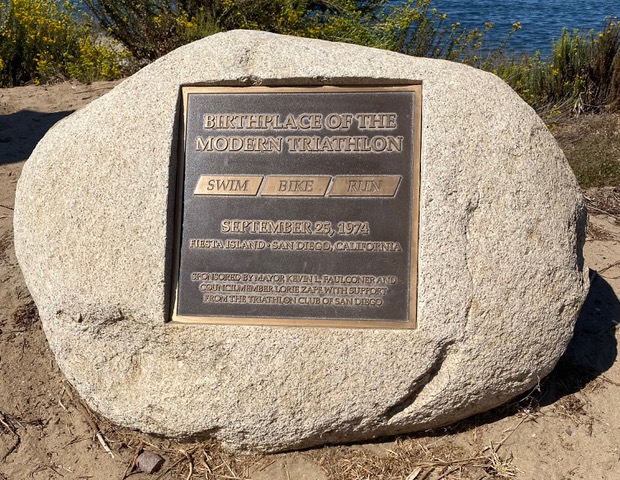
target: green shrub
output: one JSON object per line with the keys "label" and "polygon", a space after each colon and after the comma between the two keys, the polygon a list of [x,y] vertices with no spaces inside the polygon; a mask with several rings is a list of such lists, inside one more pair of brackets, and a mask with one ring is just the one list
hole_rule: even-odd
{"label": "green shrub", "polygon": [[551,57],[547,60],[542,59],[539,53],[518,59],[502,57],[496,57],[482,67],[497,74],[509,84],[527,101],[539,111],[552,116],[567,110],[577,112],[599,110],[605,106],[620,109],[620,25],[615,19],[611,18],[606,21],[604,30],[597,34],[592,31],[583,36],[579,31],[570,32],[565,29],[558,40],[553,43]]}
{"label": "green shrub", "polygon": [[392,35],[391,45],[387,48],[409,55],[443,59],[471,63],[475,62],[487,35],[493,27],[493,23],[487,22],[482,29],[475,28],[469,31],[458,22],[448,23],[446,14],[438,12],[436,8],[432,7],[432,0],[411,0],[401,5],[393,7],[387,19],[388,23],[393,23],[396,27]]}
{"label": "green shrub", "polygon": [[193,0],[144,0],[137,2],[129,0],[84,0],[85,4],[108,34],[122,43],[138,61],[150,62],[176,48],[192,41],[217,32],[236,28],[261,29],[286,33],[294,33],[298,27],[298,22],[306,2],[294,0],[275,1],[261,0],[207,0],[202,2]]}
{"label": "green shrub", "polygon": [[488,45],[483,45],[492,24],[487,22],[481,29],[467,30],[457,22],[450,23],[445,14],[439,13],[431,0],[411,0],[394,6],[385,0],[248,0],[83,0],[105,35],[97,34],[91,19],[67,0],[0,0],[0,85],[7,86],[69,77],[84,81],[119,77],[130,54],[137,63],[147,63],[182,45],[216,32],[239,28],[254,29],[373,46],[411,55],[460,61],[496,73],[508,83],[530,104],[549,119],[568,111],[596,110],[606,106],[620,110],[620,24],[613,18],[608,19],[603,31],[597,34],[564,31],[554,44],[552,56],[545,60],[538,54],[518,58],[505,56],[505,43],[521,26],[517,22],[502,43],[488,53]]}
{"label": "green shrub", "polygon": [[385,0],[212,0],[200,2],[193,0],[144,0],[137,2],[126,0],[83,0],[102,27],[114,38],[120,41],[138,60],[149,62],[186,43],[216,32],[238,28],[263,30],[278,33],[352,43],[388,49],[414,55],[453,59],[473,58],[492,24],[487,24],[483,30],[468,31],[458,23],[448,24],[445,16],[431,6],[431,0],[411,0],[401,5],[391,5]]}
{"label": "green shrub", "polygon": [[87,17],[79,13],[69,1],[62,2],[51,0],[11,0],[0,3],[0,86],[20,85],[31,82],[40,83],[60,78],[74,78],[86,82],[101,78],[110,79],[121,76],[121,63],[123,55],[119,49],[101,42],[97,41]]}

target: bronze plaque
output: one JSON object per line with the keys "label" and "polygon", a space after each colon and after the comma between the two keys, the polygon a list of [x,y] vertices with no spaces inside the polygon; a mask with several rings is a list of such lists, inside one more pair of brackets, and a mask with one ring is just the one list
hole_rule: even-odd
{"label": "bronze plaque", "polygon": [[184,111],[183,144],[178,174],[176,235],[172,320],[177,322],[387,328],[414,328],[416,316],[421,114],[421,85],[384,87],[184,87],[183,92]]}

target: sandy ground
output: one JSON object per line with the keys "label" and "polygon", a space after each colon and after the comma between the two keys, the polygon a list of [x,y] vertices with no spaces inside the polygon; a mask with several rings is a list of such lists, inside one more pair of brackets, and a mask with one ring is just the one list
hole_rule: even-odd
{"label": "sandy ground", "polygon": [[[148,478],[185,479],[195,478],[218,479],[242,478],[278,480],[319,479],[392,479],[415,480],[516,478],[536,480],[601,479],[620,479],[620,363],[617,359],[620,283],[620,190],[611,188],[586,191],[592,215],[585,255],[591,269],[592,287],[568,350],[552,374],[533,391],[510,404],[439,431],[388,439],[379,443],[320,448],[302,452],[267,456],[229,456],[213,444],[179,444],[118,428],[88,411],[68,384],[54,361],[15,257],[12,224],[15,187],[23,165],[36,143],[55,122],[110,90],[116,83],[106,82],[87,86],[67,83],[46,87],[32,86],[0,90],[0,480],[31,479],[144,479]],[[144,450],[161,454],[165,461],[162,469],[152,476],[132,469],[136,455]]]}

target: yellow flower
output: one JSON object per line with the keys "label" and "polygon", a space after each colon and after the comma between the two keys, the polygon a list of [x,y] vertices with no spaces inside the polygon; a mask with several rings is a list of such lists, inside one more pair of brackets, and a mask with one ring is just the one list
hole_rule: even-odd
{"label": "yellow flower", "polygon": [[522,29],[521,22],[514,22],[512,26],[514,30],[518,30]]}

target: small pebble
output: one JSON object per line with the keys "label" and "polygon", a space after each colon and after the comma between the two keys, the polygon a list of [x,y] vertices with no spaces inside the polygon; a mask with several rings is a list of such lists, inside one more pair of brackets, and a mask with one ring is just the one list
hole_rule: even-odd
{"label": "small pebble", "polygon": [[157,472],[161,467],[165,461],[162,457],[157,454],[150,452],[142,452],[138,457],[136,461],[136,465],[139,470],[145,473],[150,474]]}

